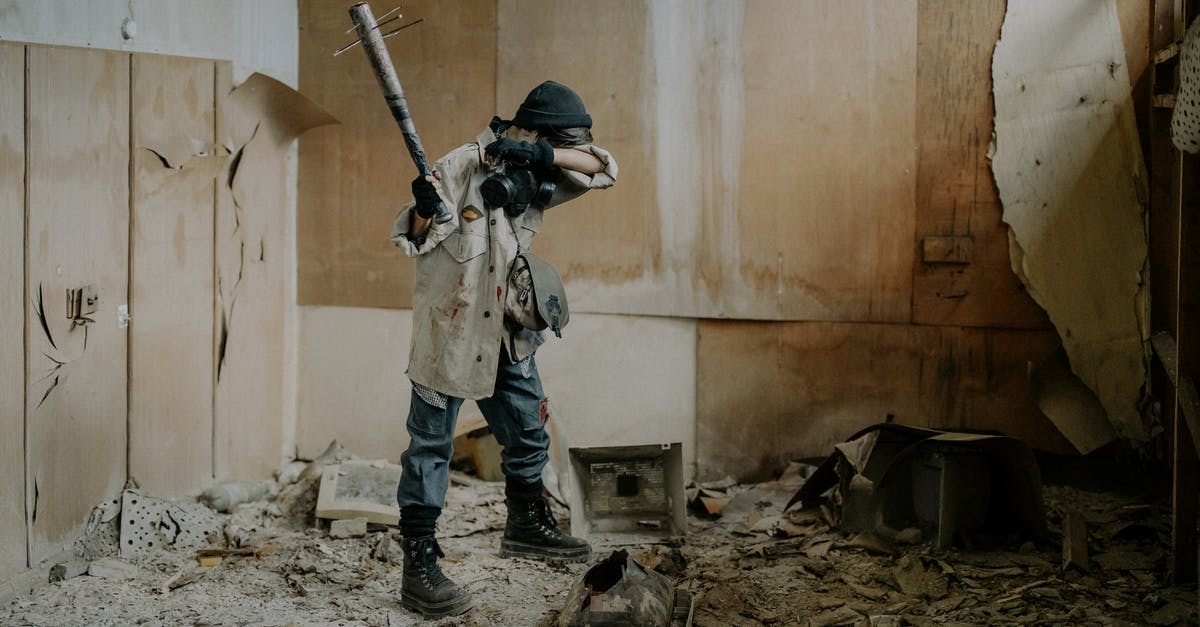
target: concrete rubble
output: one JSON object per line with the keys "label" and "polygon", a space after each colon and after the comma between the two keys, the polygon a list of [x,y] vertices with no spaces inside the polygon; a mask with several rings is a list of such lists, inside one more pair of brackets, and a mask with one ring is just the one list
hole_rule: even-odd
{"label": "concrete rubble", "polygon": [[[111,524],[119,522],[109,503],[78,547],[79,556],[58,571],[75,574],[88,561],[88,573],[46,584],[0,608],[0,624],[57,626],[214,624],[295,625],[513,625],[547,627],[559,623],[573,587],[604,557],[621,547],[642,567],[664,577],[688,602],[693,626],[745,627],[761,625],[861,626],[989,624],[1183,625],[1196,622],[1196,587],[1169,584],[1169,501],[1161,491],[1091,492],[1050,484],[1043,489],[1047,537],[1031,540],[1017,533],[968,548],[958,545],[941,549],[917,528],[889,538],[866,532],[846,532],[833,526],[819,507],[783,509],[814,467],[795,463],[775,481],[749,486],[730,481],[691,486],[687,541],[678,545],[596,546],[590,563],[557,566],[498,557],[505,516],[502,483],[459,477],[449,491],[439,536],[447,556],[442,568],[476,597],[476,608],[466,615],[426,624],[398,605],[401,565],[398,531],[388,526],[368,525],[363,536],[334,538],[327,523],[312,517],[321,470],[313,465],[298,473],[293,466],[271,500],[244,503],[219,516],[223,531],[206,550],[160,548],[121,559]],[[1086,558],[1078,545],[1064,570],[1063,531],[1072,543],[1086,542]],[[333,464],[353,457],[337,446],[322,462]],[[725,502],[717,516],[703,500]],[[556,503],[556,516],[565,522],[567,510]]]}

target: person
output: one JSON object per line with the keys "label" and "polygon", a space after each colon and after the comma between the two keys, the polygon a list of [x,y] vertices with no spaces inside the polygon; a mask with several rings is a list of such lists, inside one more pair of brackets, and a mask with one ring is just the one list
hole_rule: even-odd
{"label": "person", "polygon": [[[560,83],[546,80],[531,91],[510,121],[497,118],[473,141],[450,152],[432,166],[432,176],[418,177],[411,183],[414,200],[398,211],[391,239],[408,256],[416,258],[412,339],[408,373],[413,389],[406,426],[411,440],[401,458],[402,474],[397,489],[403,550],[402,605],[429,618],[460,614],[473,607],[470,594],[442,574],[436,559],[443,555],[435,537],[436,522],[444,505],[456,418],[466,399],[475,400],[500,445],[508,513],[501,545],[501,555],[562,562],[587,560],[591,549],[585,541],[561,533],[543,495],[542,472],[548,460],[549,439],[544,425],[550,414],[533,355],[545,333],[521,325],[504,312],[510,272],[519,253],[527,252],[541,225],[544,211],[591,190],[613,186],[619,168],[609,152],[592,144],[592,120],[578,94]],[[532,201],[518,191],[512,203],[486,191],[489,183],[504,192],[520,185],[521,173],[532,176],[540,197]],[[439,201],[452,213],[452,220],[440,224],[433,220]]]}

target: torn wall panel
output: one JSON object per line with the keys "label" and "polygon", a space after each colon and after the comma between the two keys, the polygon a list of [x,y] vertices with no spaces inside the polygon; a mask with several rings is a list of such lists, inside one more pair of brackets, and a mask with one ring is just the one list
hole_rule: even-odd
{"label": "torn wall panel", "polygon": [[1118,434],[1135,441],[1146,441],[1154,434],[1137,409],[1145,374],[1146,303],[1142,287],[1147,253],[1142,205],[1145,176],[1135,127],[1124,46],[1113,1],[1078,0],[1052,3],[1017,0],[1011,1],[993,61],[996,105],[996,135],[993,168],[1004,207],[1004,220],[1012,227],[1012,266],[1057,328],[1075,373],[1098,396]]}
{"label": "torn wall panel", "polygon": [[[127,336],[119,315],[128,295],[129,161],[129,54],[32,46],[28,48],[28,200],[27,283],[23,301],[27,314],[27,459],[26,502],[31,527],[30,556],[32,563],[48,555],[79,526],[96,504],[119,493],[126,478]],[[67,289],[93,286],[98,299],[93,312],[71,321],[66,314]]]}
{"label": "torn wall panel", "polygon": [[24,512],[24,384],[25,380],[24,347],[25,300],[23,296],[25,260],[24,180],[25,176],[24,85],[25,47],[9,43],[0,43],[0,268],[5,269],[0,275],[0,461],[0,541],[0,582],[21,571],[26,565],[26,528]]}
{"label": "torn wall panel", "polygon": [[216,478],[268,477],[283,457],[284,384],[287,313],[294,301],[287,276],[293,271],[288,252],[290,237],[287,156],[293,139],[309,128],[336,121],[297,92],[271,78],[257,73],[233,89],[229,64],[217,64],[217,142],[232,154],[228,170],[218,185],[216,216],[217,307],[214,332],[216,380],[214,448]]}
{"label": "torn wall panel", "polygon": [[135,55],[132,60],[132,144],[131,315],[135,323],[130,327],[129,470],[141,487],[156,495],[180,495],[212,481],[213,380],[213,248],[214,184],[227,155],[214,147],[214,62],[153,55]]}

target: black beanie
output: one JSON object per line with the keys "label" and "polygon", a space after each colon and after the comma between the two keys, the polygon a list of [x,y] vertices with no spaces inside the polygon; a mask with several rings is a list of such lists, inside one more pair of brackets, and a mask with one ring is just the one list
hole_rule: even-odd
{"label": "black beanie", "polygon": [[581,127],[592,128],[592,119],[587,113],[580,97],[568,87],[553,81],[545,81],[532,90],[521,105],[512,120],[512,125],[533,130],[548,128],[556,128],[560,129]]}

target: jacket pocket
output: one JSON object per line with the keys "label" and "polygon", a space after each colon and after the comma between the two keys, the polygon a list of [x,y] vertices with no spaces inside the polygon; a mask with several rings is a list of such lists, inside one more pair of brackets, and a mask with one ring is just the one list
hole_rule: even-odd
{"label": "jacket pocket", "polygon": [[460,263],[464,263],[485,253],[488,247],[486,235],[458,232],[450,234],[441,244],[451,256]]}

